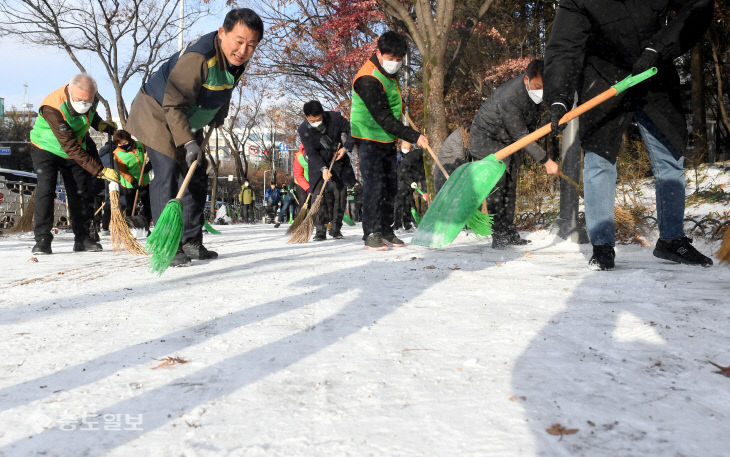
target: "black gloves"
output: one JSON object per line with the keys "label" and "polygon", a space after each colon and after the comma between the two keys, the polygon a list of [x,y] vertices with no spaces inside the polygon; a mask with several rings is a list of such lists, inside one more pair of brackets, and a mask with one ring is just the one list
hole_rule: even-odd
{"label": "black gloves", "polygon": [[551,125],[552,129],[550,135],[555,136],[558,134],[566,127],[567,123],[565,124],[559,125],[559,121],[567,112],[566,106],[559,102],[551,104],[549,110]]}
{"label": "black gloves", "polygon": [[632,74],[637,75],[655,66],[660,59],[660,55],[656,50],[649,48],[645,48],[639,58],[637,59],[632,68]]}
{"label": "black gloves", "polygon": [[202,157],[202,150],[195,140],[193,140],[185,144],[185,148],[186,152],[185,159],[188,167],[192,165],[193,161],[198,161],[198,165],[201,165]]}

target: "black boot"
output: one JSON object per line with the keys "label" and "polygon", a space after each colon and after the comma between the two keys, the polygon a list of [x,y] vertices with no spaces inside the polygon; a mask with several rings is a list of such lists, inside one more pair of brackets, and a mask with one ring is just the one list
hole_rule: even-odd
{"label": "black boot", "polygon": [[507,238],[510,245],[525,245],[533,242],[530,240],[521,238],[521,237],[516,229],[512,229],[507,232]]}
{"label": "black boot", "polygon": [[365,249],[369,250],[373,250],[382,251],[388,250],[388,246],[384,242],[381,232],[373,232],[368,235],[365,240]]}
{"label": "black boot", "polygon": [[79,239],[75,239],[73,250],[75,252],[82,252],[86,251],[89,252],[99,252],[103,250],[102,246],[87,236],[83,238]]}
{"label": "black boot", "polygon": [[329,235],[333,238],[336,239],[340,239],[344,238],[343,233],[342,235],[340,226],[335,226],[329,231]]}
{"label": "black boot", "polygon": [[690,265],[699,265],[705,267],[713,266],[713,261],[708,257],[703,255],[692,246],[692,239],[685,236],[675,240],[665,240],[659,239],[652,254],[656,257],[674,262]]}
{"label": "black boot", "polygon": [[315,234],[313,238],[313,241],[322,241],[326,240],[326,226],[316,226],[315,229]]}
{"label": "black boot", "polygon": [[613,270],[615,266],[615,252],[613,247],[609,244],[605,244],[603,245],[593,245],[593,255],[589,261],[589,268],[596,270]]}
{"label": "black boot", "polygon": [[382,239],[384,243],[388,246],[395,247],[402,247],[406,244],[393,233],[391,231],[390,233],[386,233],[382,234]]}
{"label": "black boot", "polygon": [[218,257],[217,252],[209,250],[203,246],[202,241],[197,240],[193,240],[187,242],[183,244],[182,249],[187,256],[192,259],[201,260],[214,259]]}
{"label": "black boot", "polygon": [[39,254],[48,255],[52,254],[51,244],[53,237],[51,234],[46,236],[42,236],[38,238],[36,244],[33,246],[32,251],[33,254]]}
{"label": "black boot", "polygon": [[493,232],[492,235],[492,249],[503,249],[510,245],[509,237],[506,233],[502,232]]}
{"label": "black boot", "polygon": [[192,265],[191,259],[182,249],[178,249],[177,253],[172,260],[170,266],[173,267],[186,267]]}

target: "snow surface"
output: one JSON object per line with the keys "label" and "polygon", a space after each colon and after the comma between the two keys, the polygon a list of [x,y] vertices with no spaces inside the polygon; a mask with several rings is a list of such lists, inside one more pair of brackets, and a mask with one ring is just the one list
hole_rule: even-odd
{"label": "snow surface", "polygon": [[[615,272],[588,271],[589,247],[555,241],[546,230],[525,235],[534,240],[531,246],[494,251],[488,242],[461,235],[452,247],[435,251],[411,245],[383,252],[363,251],[360,227],[344,227],[345,240],[287,245],[283,226],[218,226],[222,235],[206,235],[205,244],[221,254],[215,261],[195,261],[192,267],[167,270],[161,278],[147,272],[147,259],[113,252],[106,238],[103,253],[72,253],[72,234],[60,234],[53,242],[54,254],[30,263],[30,235],[1,238],[0,321],[3,336],[0,347],[0,456],[577,456],[727,456],[730,448],[730,381],[708,362],[729,366],[730,268],[718,266],[706,269],[672,264],[652,258],[651,247],[618,246]],[[578,432],[560,437],[545,432],[556,423]],[[189,363],[154,369],[167,357],[180,357]],[[695,242],[706,254],[717,250],[720,242]]]}

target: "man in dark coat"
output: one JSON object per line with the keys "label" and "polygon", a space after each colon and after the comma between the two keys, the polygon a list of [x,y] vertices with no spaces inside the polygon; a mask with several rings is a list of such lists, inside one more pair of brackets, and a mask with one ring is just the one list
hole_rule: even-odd
{"label": "man in dark coat", "polygon": [[[306,118],[298,128],[299,137],[307,155],[308,165],[309,188],[314,198],[318,195],[322,186],[326,186],[323,196],[324,200],[315,223],[315,241],[326,240],[326,224],[331,223],[330,237],[342,239],[341,227],[346,203],[346,188],[355,184],[355,176],[347,153],[352,150],[354,144],[350,132],[350,124],[340,113],[332,111],[324,111],[320,102],[315,99],[304,104],[303,110]],[[335,160],[331,172],[327,171],[334,156]]]}
{"label": "man in dark coat", "polygon": [[132,103],[126,129],[146,146],[155,177],[150,183],[150,196],[153,219],[157,220],[169,200],[175,197],[187,173],[189,166],[196,160],[200,166],[195,169],[188,187],[182,196],[183,228],[180,247],[170,266],[190,266],[192,259],[217,259],[217,253],[209,250],[202,244],[203,212],[206,200],[208,183],[202,149],[203,129],[220,127],[227,115],[233,89],[241,78],[263,35],[264,27],[261,18],[251,9],[241,8],[230,10],[218,30],[204,35],[168,59],[146,80]]}
{"label": "man in dark coat", "polygon": [[401,153],[402,159],[398,165],[397,174],[397,189],[394,206],[395,210],[393,229],[395,231],[401,229],[408,231],[412,229],[413,219],[411,213],[411,209],[414,205],[414,201],[413,197],[414,189],[410,187],[413,182],[418,184],[425,179],[425,174],[423,158],[423,149],[418,147],[414,147],[409,143],[404,141],[401,145]]}
{"label": "man in dark coat", "polygon": [[[616,160],[623,132],[633,120],[637,123],[651,160],[656,182],[656,200],[660,237],[654,250],[655,257],[687,264],[709,266],[713,262],[694,248],[683,230],[685,200],[684,159],[687,131],[681,107],[678,75],[672,61],[692,47],[702,36],[710,23],[714,2],[710,0],[561,0],[546,50],[545,90],[554,134],[558,131],[558,121],[572,105],[577,90],[580,104],[601,93],[630,74],[638,74],[654,66],[658,68],[658,74],[649,80],[605,102],[582,116],[580,122],[580,139],[585,152],[584,170],[586,222],[594,253],[588,264],[594,269],[609,270],[614,268],[615,227],[613,210],[615,196]],[[671,10],[676,14],[667,22],[667,15]]]}
{"label": "man in dark coat", "polygon": [[[495,90],[492,94],[480,107],[472,123],[469,138],[471,156],[479,160],[498,151],[528,134],[537,127],[542,111],[543,64],[541,60],[533,60],[527,67],[526,74],[517,76]],[[493,223],[492,248],[502,248],[508,245],[520,245],[530,242],[520,237],[513,223],[515,214],[516,192],[521,158],[519,152],[505,159],[506,171],[487,200],[489,213],[494,215]],[[531,143],[523,149],[536,161],[544,165],[547,173],[555,175],[559,174],[559,167],[537,143]]]}

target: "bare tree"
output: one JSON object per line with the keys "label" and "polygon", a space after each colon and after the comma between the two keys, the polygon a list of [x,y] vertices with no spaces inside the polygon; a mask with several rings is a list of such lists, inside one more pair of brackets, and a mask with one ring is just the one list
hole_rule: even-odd
{"label": "bare tree", "polygon": [[248,177],[249,166],[246,152],[244,148],[252,133],[259,123],[264,101],[267,97],[267,93],[264,83],[255,79],[257,78],[243,77],[235,90],[226,125],[221,129],[224,133],[223,137],[235,162],[237,179],[240,186],[244,178]]}
{"label": "bare tree", "polygon": [[[85,53],[95,55],[105,70],[114,88],[117,102],[116,110],[124,127],[129,112],[122,95],[123,88],[133,77],[139,76],[144,82],[159,63],[171,55],[173,51],[171,44],[178,38],[178,20],[179,0],[162,1],[152,0],[21,0],[9,2],[0,2],[0,35],[13,35],[28,43],[56,47],[64,50],[81,72],[88,72],[80,57]],[[203,3],[186,4],[184,20],[186,28],[192,25],[209,9]],[[111,109],[108,100],[99,95],[106,109],[107,117],[111,118]]]}

